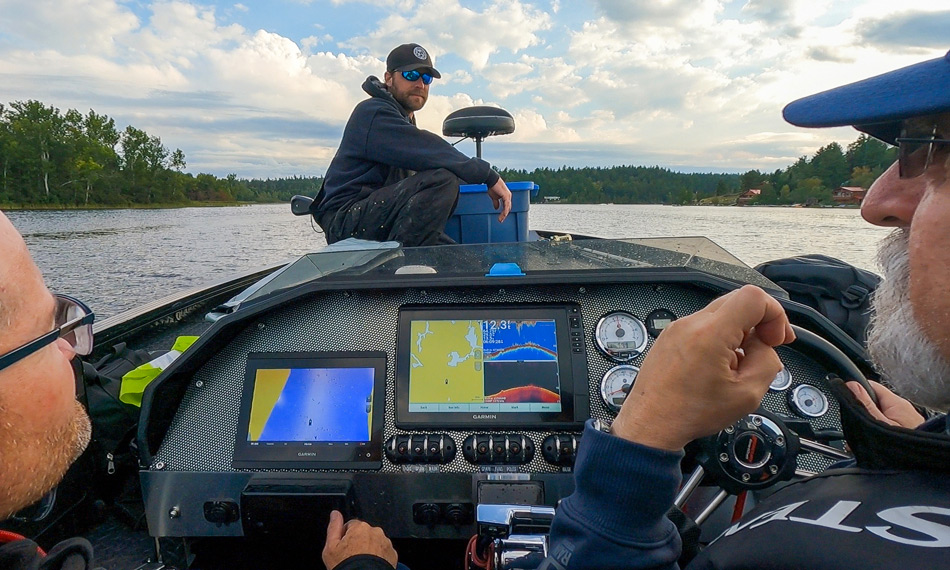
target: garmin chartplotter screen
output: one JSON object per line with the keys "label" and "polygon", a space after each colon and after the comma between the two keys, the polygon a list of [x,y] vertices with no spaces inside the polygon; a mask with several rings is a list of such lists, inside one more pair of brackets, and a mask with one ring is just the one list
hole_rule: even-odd
{"label": "garmin chartplotter screen", "polygon": [[453,308],[447,307],[405,308],[400,312],[399,345],[397,360],[397,423],[408,425],[522,425],[534,423],[573,422],[574,379],[569,313],[574,306]]}
{"label": "garmin chartplotter screen", "polygon": [[385,371],[385,354],[380,352],[347,353],[251,353],[248,358],[233,466],[238,467],[277,467],[276,462],[291,467],[345,467],[352,468],[378,466],[380,461],[383,403],[375,400],[384,393]]}

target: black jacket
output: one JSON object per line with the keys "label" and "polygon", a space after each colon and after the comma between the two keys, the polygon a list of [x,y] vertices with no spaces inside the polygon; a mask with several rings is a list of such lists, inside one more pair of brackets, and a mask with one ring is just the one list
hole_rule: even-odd
{"label": "black jacket", "polygon": [[406,112],[375,76],[369,76],[362,87],[371,97],[356,106],[347,123],[340,146],[327,171],[323,188],[314,203],[313,210],[315,214],[339,210],[368,195],[374,190],[400,181],[414,172],[445,168],[467,183],[475,184],[484,183],[490,187],[500,178],[486,161],[466,156],[436,134],[417,128]]}

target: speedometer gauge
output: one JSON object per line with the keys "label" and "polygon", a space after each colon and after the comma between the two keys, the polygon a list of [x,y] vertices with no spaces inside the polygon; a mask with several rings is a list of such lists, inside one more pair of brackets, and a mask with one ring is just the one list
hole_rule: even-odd
{"label": "speedometer gauge", "polygon": [[785,366],[775,376],[770,385],[769,389],[776,392],[782,391],[790,387],[793,379],[791,374]]}
{"label": "speedometer gauge", "polygon": [[616,413],[620,411],[622,405],[633,386],[639,371],[637,367],[626,365],[619,365],[607,371],[601,383],[601,394],[604,402],[610,410]]}
{"label": "speedometer gauge", "polygon": [[825,414],[828,409],[828,401],[824,394],[817,388],[808,384],[802,384],[795,388],[789,395],[789,403],[791,408],[797,413],[805,417],[819,417]]}
{"label": "speedometer gauge", "polygon": [[601,318],[595,328],[595,343],[598,348],[611,359],[620,362],[629,361],[642,353],[647,344],[647,332],[645,324],[631,314],[623,311],[614,311]]}

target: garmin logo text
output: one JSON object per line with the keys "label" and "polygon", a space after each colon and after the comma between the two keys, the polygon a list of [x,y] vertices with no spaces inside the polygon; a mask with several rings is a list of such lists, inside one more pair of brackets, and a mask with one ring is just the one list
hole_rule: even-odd
{"label": "garmin logo text", "polygon": [[478,420],[497,419],[497,415],[495,414],[474,414],[473,417],[474,420]]}
{"label": "garmin logo text", "polygon": [[316,452],[298,452],[297,455],[301,457],[314,457],[317,455]]}

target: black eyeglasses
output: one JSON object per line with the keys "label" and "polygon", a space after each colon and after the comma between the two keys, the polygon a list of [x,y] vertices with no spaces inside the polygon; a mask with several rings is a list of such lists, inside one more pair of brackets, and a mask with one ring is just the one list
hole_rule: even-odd
{"label": "black eyeglasses", "polygon": [[93,346],[93,335],[92,324],[95,319],[94,313],[81,301],[65,295],[55,295],[56,302],[54,326],[53,330],[7,353],[0,356],[0,370],[4,369],[45,347],[53,343],[60,338],[64,338],[78,355],[87,355],[91,353]]}
{"label": "black eyeglasses", "polygon": [[417,70],[413,70],[409,71],[402,71],[401,74],[407,81],[414,82],[421,78],[424,84],[428,86],[432,82],[434,77],[430,74],[425,73],[421,73]]}
{"label": "black eyeglasses", "polygon": [[898,160],[900,178],[906,179],[914,178],[924,173],[934,161],[935,156],[939,159],[944,158],[950,153],[950,140],[937,138],[937,124],[932,124],[922,132],[923,136],[907,136],[909,130],[907,126],[902,129],[901,136],[896,139],[899,149]]}

